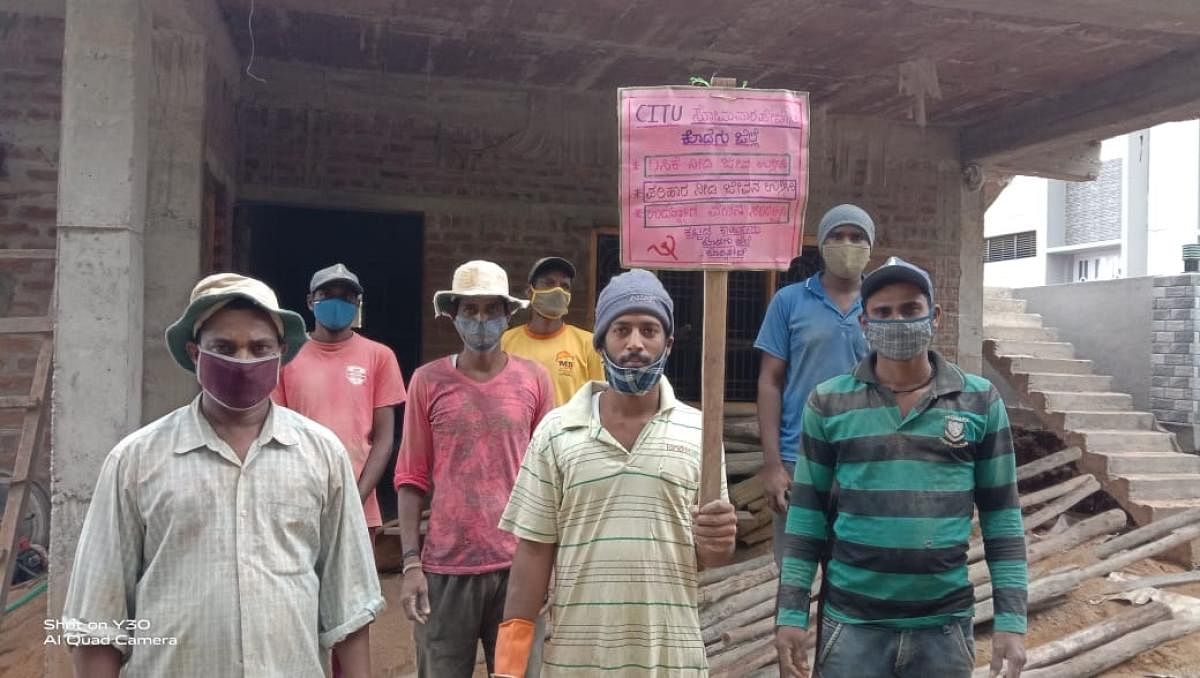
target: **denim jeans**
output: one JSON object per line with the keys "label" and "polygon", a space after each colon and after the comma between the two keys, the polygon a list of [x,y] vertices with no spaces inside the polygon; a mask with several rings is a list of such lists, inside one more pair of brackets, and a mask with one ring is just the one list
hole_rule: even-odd
{"label": "denim jeans", "polygon": [[972,620],[968,618],[932,628],[899,630],[876,626],[845,624],[827,619],[822,620],[821,641],[815,662],[818,678],[969,678],[974,668],[975,658]]}

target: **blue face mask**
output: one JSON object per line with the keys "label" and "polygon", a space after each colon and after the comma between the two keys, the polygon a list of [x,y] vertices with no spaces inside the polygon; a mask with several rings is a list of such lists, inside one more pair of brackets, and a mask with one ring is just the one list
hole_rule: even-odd
{"label": "blue face mask", "polygon": [[482,321],[460,314],[455,317],[454,322],[456,329],[467,347],[477,352],[484,353],[492,351],[499,345],[502,335],[508,324],[507,316]]}
{"label": "blue face mask", "polygon": [[624,394],[638,396],[644,395],[653,389],[663,375],[669,351],[664,350],[660,357],[647,365],[643,366],[621,366],[615,363],[608,355],[606,351],[602,352],[607,382],[613,390]]}
{"label": "blue face mask", "polygon": [[343,330],[351,325],[358,311],[357,305],[340,298],[327,298],[314,303],[314,315],[318,323],[328,329],[335,332]]}

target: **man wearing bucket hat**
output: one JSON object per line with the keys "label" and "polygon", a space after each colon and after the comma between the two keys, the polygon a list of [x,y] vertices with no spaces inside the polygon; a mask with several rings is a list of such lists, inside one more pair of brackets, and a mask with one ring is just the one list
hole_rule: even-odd
{"label": "man wearing bucket hat", "polygon": [[572,285],[576,272],[574,265],[563,257],[543,257],[535,262],[528,276],[531,318],[528,324],[508,330],[502,338],[503,351],[532,360],[546,368],[555,387],[557,405],[562,405],[581,387],[589,381],[602,381],[604,377],[602,360],[593,347],[592,333],[569,324],[563,320],[570,306]]}
{"label": "man wearing bucket hat", "polygon": [[362,500],[368,528],[378,528],[382,521],[375,488],[386,469],[393,449],[394,409],[405,401],[406,391],[398,361],[390,348],[356,333],[351,327],[361,307],[363,288],[357,276],[344,265],[339,263],[317,271],[311,279],[308,306],[314,312],[315,326],[311,337],[293,361],[284,368],[273,396],[275,401],[330,428],[345,445],[358,481],[358,491]]}
{"label": "man wearing bucket hat", "polygon": [[591,382],[579,390],[567,404],[551,412],[536,431],[500,526],[519,537],[497,651],[496,676],[519,676],[525,672],[536,635],[534,623],[554,568],[556,576],[555,631],[545,645],[541,675],[706,676],[706,652],[696,608],[698,569],[721,565],[733,554],[736,525],[735,507],[723,499],[700,505],[701,413],[677,400],[663,373],[673,341],[673,302],[657,278],[648,271],[636,269],[613,278],[597,298],[595,345],[604,359],[607,385]]}
{"label": "man wearing bucket hat", "polygon": [[843,203],[826,212],[818,228],[818,241],[824,267],[818,274],[780,290],[770,303],[754,346],[762,352],[757,405],[765,462],[759,475],[768,504],[774,513],[776,564],[780,559],[787,500],[802,427],[802,410],[812,388],[819,382],[848,371],[868,353],[859,322],[862,308],[858,293],[875,238],[875,227],[872,218],[858,206]]}
{"label": "man wearing bucket hat", "polygon": [[384,607],[353,472],[341,443],[328,429],[269,401],[281,365],[295,357],[306,339],[301,316],[279,307],[274,293],[263,282],[224,272],[204,278],[194,288],[186,311],[165,333],[169,351],[181,368],[194,373],[203,391],[193,401],[128,436],[111,451],[102,467],[81,535],[63,613],[66,640],[74,645],[76,676],[178,676],[324,677],[330,647],[338,653],[344,676],[369,677],[368,625]]}
{"label": "man wearing bucket hat", "polygon": [[[433,678],[467,678],[473,674],[477,645],[482,640],[489,669],[493,666],[494,650],[516,539],[497,528],[534,428],[554,404],[554,391],[546,371],[536,363],[502,352],[499,344],[510,317],[526,303],[510,295],[506,272],[493,262],[471,260],[454,272],[452,288],[434,294],[435,316],[451,318],[463,345],[459,352],[424,365],[414,372],[405,413],[404,434],[395,469],[401,535],[404,551],[402,606],[414,625],[419,676]],[[431,492],[430,515],[424,546],[418,549],[422,502]]]}
{"label": "man wearing bucket hat", "polygon": [[1025,661],[1027,578],[1025,543],[1016,479],[1015,456],[1004,403],[987,379],[966,373],[929,348],[941,317],[927,272],[894,256],[864,279],[861,289],[865,311],[861,322],[872,351],[852,372],[818,384],[807,404],[787,521],[777,623],[777,646],[785,676],[806,676],[811,584],[819,561],[828,557],[822,588],[823,612],[814,624],[819,632],[815,672],[824,678],[872,676],[968,678],[974,670],[973,611],[974,591],[968,577],[967,554],[973,511],[977,508],[993,589],[994,623],[991,676],[1007,663],[1006,678],[1017,678]]}

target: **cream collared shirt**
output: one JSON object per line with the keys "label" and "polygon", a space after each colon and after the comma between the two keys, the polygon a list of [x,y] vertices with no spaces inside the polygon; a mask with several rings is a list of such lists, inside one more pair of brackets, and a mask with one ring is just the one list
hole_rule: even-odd
{"label": "cream collared shirt", "polygon": [[261,433],[242,462],[202,416],[198,399],[131,434],[111,451],[102,467],[78,546],[62,623],[87,644],[111,643],[127,656],[124,677],[250,676],[254,678],[323,676],[329,648],[375,618],[384,606],[354,475],[341,443],[328,429],[286,408],[273,405]]}

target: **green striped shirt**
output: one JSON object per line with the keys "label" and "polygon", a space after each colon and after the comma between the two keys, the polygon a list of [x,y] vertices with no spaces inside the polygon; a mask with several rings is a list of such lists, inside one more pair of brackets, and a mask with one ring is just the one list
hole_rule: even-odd
{"label": "green striped shirt", "polygon": [[1024,534],[1016,481],[1015,458],[1005,405],[989,381],[966,373],[931,351],[936,376],[927,394],[902,418],[892,392],[878,384],[872,354],[853,371],[820,384],[810,398],[803,416],[802,452],[796,466],[783,550],[778,623],[802,628],[808,625],[811,586],[820,559],[829,556],[824,613],[834,621],[899,628],[933,627],[973,615],[974,597],[967,570],[967,553],[974,507],[978,507],[988,566],[992,577],[996,630],[1025,633],[1027,575]]}
{"label": "green striped shirt", "polygon": [[607,387],[594,381],[586,385],[568,402],[544,417],[533,436],[499,527],[525,540],[556,544],[551,636],[544,647],[542,677],[588,675],[625,676],[708,676],[707,662],[697,611],[697,565],[690,510],[699,500],[701,449],[701,413],[676,400],[665,377],[661,382],[659,410],[644,427],[631,451],[623,448],[595,417],[594,396]]}

